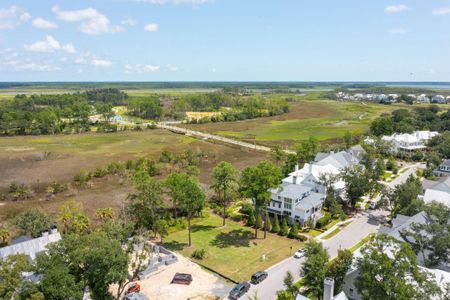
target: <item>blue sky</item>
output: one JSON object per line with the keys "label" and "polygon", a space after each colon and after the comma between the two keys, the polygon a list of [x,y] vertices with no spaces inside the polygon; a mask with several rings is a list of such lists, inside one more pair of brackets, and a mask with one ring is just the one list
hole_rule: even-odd
{"label": "blue sky", "polygon": [[114,0],[1,0],[0,5],[0,81],[243,81],[450,81],[450,0],[405,0],[401,1],[367,0]]}

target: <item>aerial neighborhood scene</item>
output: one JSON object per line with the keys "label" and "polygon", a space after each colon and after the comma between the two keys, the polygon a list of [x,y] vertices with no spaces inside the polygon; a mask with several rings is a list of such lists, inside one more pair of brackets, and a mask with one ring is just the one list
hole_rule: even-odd
{"label": "aerial neighborhood scene", "polygon": [[450,2],[446,0],[365,1],[149,0],[2,0],[0,4],[0,300],[388,300],[450,300]]}

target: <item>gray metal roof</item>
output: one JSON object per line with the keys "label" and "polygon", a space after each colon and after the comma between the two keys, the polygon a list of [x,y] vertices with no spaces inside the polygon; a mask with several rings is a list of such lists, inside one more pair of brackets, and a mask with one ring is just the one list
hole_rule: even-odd
{"label": "gray metal roof", "polygon": [[10,255],[20,254],[24,254],[30,257],[31,261],[35,259],[37,254],[46,250],[47,245],[54,242],[61,240],[61,236],[59,232],[55,232],[44,236],[15,244],[0,248],[0,259],[4,259]]}
{"label": "gray metal roof", "polygon": [[410,227],[413,223],[420,224],[428,224],[429,220],[427,214],[423,211],[413,216],[409,217],[402,215],[398,215],[393,221],[394,227],[390,228],[382,227],[378,233],[383,233],[393,237],[400,241],[406,241],[402,232],[406,230],[410,229]]}
{"label": "gray metal roof", "polygon": [[271,189],[270,191],[277,194],[282,197],[293,199],[297,199],[302,197],[302,195],[310,191],[311,189],[312,188],[304,185],[301,185],[289,183],[285,183],[279,188]]}
{"label": "gray metal roof", "polygon": [[324,200],[325,194],[318,193],[312,192],[309,196],[301,200],[296,204],[296,208],[299,208],[303,210],[307,210],[321,205],[322,204]]}

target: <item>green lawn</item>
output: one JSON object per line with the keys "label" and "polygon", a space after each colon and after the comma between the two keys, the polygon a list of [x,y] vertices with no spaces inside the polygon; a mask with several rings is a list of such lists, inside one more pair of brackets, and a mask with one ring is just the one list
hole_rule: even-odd
{"label": "green lawn", "polygon": [[370,234],[365,237],[360,241],[349,249],[352,252],[354,252],[369,241],[374,235],[373,233],[371,234]]}
{"label": "green lawn", "polygon": [[[257,240],[252,239],[253,235],[253,230],[238,223],[228,220],[226,226],[222,227],[222,218],[212,214],[204,218],[198,219],[192,229],[192,237],[193,247],[187,247],[188,234],[186,230],[179,231],[171,234],[165,239],[165,246],[184,255],[185,256],[235,281],[240,281],[249,280],[252,274],[259,270],[263,270],[276,263],[292,255],[297,249],[302,247],[302,243],[297,241],[271,234],[264,241],[262,231]],[[206,257],[202,260],[196,260],[191,258],[191,253],[197,249],[206,249]],[[266,260],[262,261],[262,254],[266,254]]]}

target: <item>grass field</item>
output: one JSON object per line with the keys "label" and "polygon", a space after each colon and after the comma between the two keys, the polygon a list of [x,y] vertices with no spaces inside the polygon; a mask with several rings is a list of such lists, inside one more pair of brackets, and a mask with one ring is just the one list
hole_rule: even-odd
{"label": "grass field", "polygon": [[[165,240],[165,245],[169,248],[179,252],[189,258],[195,249],[205,249],[206,255],[203,260],[193,260],[235,281],[246,281],[250,279],[251,275],[257,271],[263,270],[272,265],[292,255],[296,250],[303,245],[299,242],[275,235],[269,233],[267,239],[262,239],[262,231],[259,239],[252,239],[253,235],[252,229],[245,227],[238,223],[228,220],[226,227],[221,227],[222,223],[222,218],[212,214],[200,220],[193,226],[192,238],[193,246],[187,248],[187,241],[188,237],[187,230],[180,231],[169,235]],[[264,253],[267,259],[263,262],[261,258]],[[290,249],[292,245],[292,254]]]}
{"label": "grass field", "polygon": [[[177,153],[190,149],[195,152],[203,152],[207,156],[200,162],[200,182],[207,191],[211,183],[211,170],[219,161],[226,160],[239,169],[256,164],[262,160],[269,159],[269,154],[226,145],[216,144],[173,133],[163,130],[146,130],[141,132],[130,131],[107,134],[97,134],[93,133],[72,135],[9,137],[0,137],[0,191],[6,191],[8,187],[13,181],[26,184],[37,190],[44,188],[52,181],[65,182],[72,182],[74,176],[83,170],[91,171],[100,166],[105,166],[111,162],[124,161],[141,157],[148,157],[158,161],[161,151],[165,149]],[[90,216],[94,215],[94,209],[107,207],[120,208],[132,188],[128,182],[114,176],[98,180],[94,180],[92,188],[71,193],[61,193],[50,201],[46,201],[44,195],[39,194],[32,200],[0,202],[0,223],[10,218],[29,207],[40,207],[52,213],[57,212],[60,205],[68,199],[74,199],[82,203]]]}
{"label": "grass field", "polygon": [[394,110],[400,108],[413,108],[404,104],[388,105],[359,103],[351,102],[340,102],[320,99],[318,95],[308,95],[302,100],[292,103],[290,112],[282,115],[236,122],[200,124],[190,124],[185,126],[192,129],[245,140],[255,140],[261,144],[269,145],[280,144],[288,146],[313,136],[322,141],[330,141],[344,136],[347,131],[356,134],[362,134],[368,129],[372,120],[383,113],[389,113]]}

